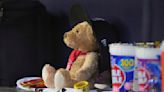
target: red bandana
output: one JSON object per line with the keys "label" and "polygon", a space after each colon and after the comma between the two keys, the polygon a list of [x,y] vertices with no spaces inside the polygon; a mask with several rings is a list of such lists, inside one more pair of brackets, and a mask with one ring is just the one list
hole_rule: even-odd
{"label": "red bandana", "polygon": [[87,53],[86,52],[82,52],[78,50],[73,50],[70,55],[69,58],[67,65],[66,70],[70,70],[72,65],[75,61],[79,55],[86,55]]}

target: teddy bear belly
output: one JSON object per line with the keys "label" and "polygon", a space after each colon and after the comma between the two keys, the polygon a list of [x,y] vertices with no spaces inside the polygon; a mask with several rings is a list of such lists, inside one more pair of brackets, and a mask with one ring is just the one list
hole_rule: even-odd
{"label": "teddy bear belly", "polygon": [[80,57],[80,55],[72,65],[70,71],[71,78],[76,79],[75,76],[77,71],[81,68],[85,61],[85,57],[83,56]]}

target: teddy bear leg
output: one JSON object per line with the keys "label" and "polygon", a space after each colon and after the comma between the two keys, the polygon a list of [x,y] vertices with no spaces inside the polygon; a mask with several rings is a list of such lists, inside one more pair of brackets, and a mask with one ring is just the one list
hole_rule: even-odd
{"label": "teddy bear leg", "polygon": [[76,81],[72,79],[71,78],[69,71],[66,70],[61,68],[62,69],[60,69],[56,72],[54,80],[55,88],[61,89],[62,88],[69,87],[73,87],[73,85],[78,81]]}
{"label": "teddy bear leg", "polygon": [[54,84],[54,76],[56,72],[56,69],[50,65],[49,64],[45,64],[42,70],[42,76],[45,86],[49,88],[54,88],[55,87]]}

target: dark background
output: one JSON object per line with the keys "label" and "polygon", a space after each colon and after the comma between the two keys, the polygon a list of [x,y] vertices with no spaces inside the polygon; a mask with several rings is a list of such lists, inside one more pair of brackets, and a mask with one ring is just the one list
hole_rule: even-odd
{"label": "dark background", "polygon": [[116,29],[119,33],[120,42],[130,42],[153,41],[158,40],[160,41],[164,39],[164,5],[164,0],[100,0],[41,0],[40,2],[32,0],[5,0],[1,6],[4,9],[2,18],[0,16],[0,86],[14,86],[17,79],[24,77],[31,76],[41,76],[41,69],[45,63],[49,63],[57,68],[64,67],[66,66],[67,59],[71,49],[65,46],[63,42],[63,34],[71,28],[68,18],[68,14],[71,6],[76,3],[81,4],[86,11],[90,19],[97,17],[102,18],[114,25]]}
{"label": "dark background", "polygon": [[[164,31],[163,33],[164,25],[163,27],[164,16],[163,18],[164,12],[164,5],[163,7],[164,1],[162,0],[100,0],[102,1],[94,0],[66,0],[68,1],[62,0],[41,0],[42,3],[46,6],[47,10],[54,14],[65,13],[67,13],[72,4],[74,4],[74,2],[79,3],[83,6],[91,18],[98,17],[103,18],[110,22],[114,23],[118,27],[121,34],[121,41],[131,42],[136,41],[140,41],[147,40],[145,41],[161,40],[163,39]],[[142,32],[144,31],[149,31],[147,32]]]}

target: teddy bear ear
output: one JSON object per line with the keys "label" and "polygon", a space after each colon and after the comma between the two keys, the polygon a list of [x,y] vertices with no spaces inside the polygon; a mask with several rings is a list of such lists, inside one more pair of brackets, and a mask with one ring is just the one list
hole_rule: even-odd
{"label": "teddy bear ear", "polygon": [[86,12],[80,4],[76,3],[74,4],[73,4],[70,10],[69,15],[69,21],[72,27],[73,27],[79,23],[84,22],[82,21],[87,21],[90,25],[91,23],[91,22]]}
{"label": "teddy bear ear", "polygon": [[86,27],[89,29],[87,29],[89,33],[89,34],[94,36],[94,33],[91,25],[87,22],[86,21],[87,24],[85,25],[89,27]]}
{"label": "teddy bear ear", "polygon": [[96,41],[96,37],[91,25],[88,23],[87,23],[86,27],[88,39],[91,41],[95,42]]}
{"label": "teddy bear ear", "polygon": [[93,35],[93,31],[92,26],[89,22],[88,24],[88,21],[85,21],[81,22],[81,25],[83,25],[85,31],[86,30],[91,34]]}

